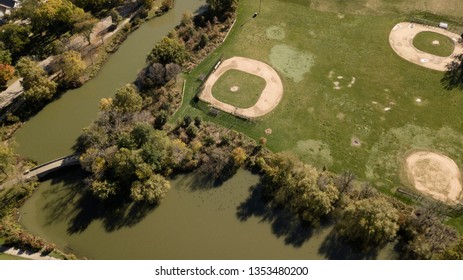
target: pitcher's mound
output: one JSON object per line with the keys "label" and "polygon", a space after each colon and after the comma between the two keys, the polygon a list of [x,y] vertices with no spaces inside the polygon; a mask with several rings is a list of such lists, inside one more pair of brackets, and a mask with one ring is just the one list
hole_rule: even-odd
{"label": "pitcher's mound", "polygon": [[454,161],[449,157],[435,153],[426,151],[420,151],[409,155],[406,159],[406,166],[405,166],[408,178],[417,190],[433,197],[434,198],[447,203],[454,204],[458,203],[461,197],[462,192],[461,177],[460,170]]}
{"label": "pitcher's mound", "polygon": [[239,90],[239,86],[232,86],[230,89],[231,92],[237,92]]}

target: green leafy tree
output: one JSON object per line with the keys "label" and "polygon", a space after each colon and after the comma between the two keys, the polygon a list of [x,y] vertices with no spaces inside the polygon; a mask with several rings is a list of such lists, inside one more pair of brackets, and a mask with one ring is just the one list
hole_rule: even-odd
{"label": "green leafy tree", "polygon": [[37,32],[43,32],[45,31],[54,33],[58,33],[64,31],[71,30],[77,19],[84,15],[84,10],[74,5],[71,1],[67,0],[48,0],[46,1],[40,1],[34,11],[31,18],[32,24],[33,29]]}
{"label": "green leafy tree", "polygon": [[361,246],[377,246],[394,239],[399,228],[399,214],[392,204],[386,200],[383,196],[376,196],[371,198],[358,200],[352,202],[343,210],[342,215],[337,225],[337,231],[347,239]]}
{"label": "green leafy tree", "polygon": [[91,43],[91,35],[94,27],[98,21],[89,13],[77,13],[72,15],[72,22],[74,22],[73,28],[74,32],[76,32],[82,34],[87,41],[88,45],[92,44]]}
{"label": "green leafy tree", "polygon": [[188,59],[188,54],[184,46],[179,41],[166,37],[164,37],[161,41],[157,43],[149,55],[148,60],[152,63],[159,63],[163,65],[171,63],[175,63],[176,64],[181,65]]}
{"label": "green leafy tree", "polygon": [[11,53],[10,51],[6,49],[7,50],[1,50],[0,48],[0,64],[7,64],[11,65],[12,61]]}
{"label": "green leafy tree", "polygon": [[206,3],[209,5],[210,9],[214,14],[219,15],[223,13],[231,10],[235,8],[236,4],[236,0],[206,0]]}
{"label": "green leafy tree", "polygon": [[142,107],[142,97],[138,94],[136,90],[132,85],[129,84],[117,90],[112,104],[114,109],[119,112],[124,114],[129,113],[134,113],[140,111]]}
{"label": "green leafy tree", "polygon": [[163,198],[164,198],[170,188],[170,182],[162,176],[158,174],[154,174],[146,180],[142,181],[135,181],[132,186],[131,191],[131,198],[135,201],[142,201],[150,203],[155,203],[159,202]]}
{"label": "green leafy tree", "polygon": [[48,99],[51,99],[56,92],[57,84],[54,82],[49,80],[45,71],[33,61],[27,57],[22,57],[16,65],[16,72],[24,79],[20,82],[25,92],[25,95],[28,100],[35,101],[40,101]]}
{"label": "green leafy tree", "polygon": [[304,164],[297,159],[284,154],[278,154],[269,158],[268,161],[263,163],[265,188],[265,193],[273,198],[274,202],[286,208],[303,219],[315,225],[319,223],[320,219],[330,214],[335,208],[335,204],[339,196],[339,192],[332,182],[320,185],[318,183],[318,179],[320,175],[316,169],[308,165]]}
{"label": "green leafy tree", "polygon": [[14,58],[16,58],[23,52],[25,48],[30,42],[29,36],[30,32],[30,27],[16,24],[6,24],[0,27],[0,39],[3,43],[3,47],[9,51]]}
{"label": "green leafy tree", "polygon": [[69,83],[77,82],[84,72],[86,68],[86,63],[82,60],[80,52],[70,50],[65,52],[61,55],[59,63],[62,70],[64,74],[64,80]]}
{"label": "green leafy tree", "polygon": [[14,159],[14,154],[13,149],[5,144],[6,143],[1,142],[0,145],[0,171],[5,177],[8,176],[8,172],[12,170],[13,169]]}

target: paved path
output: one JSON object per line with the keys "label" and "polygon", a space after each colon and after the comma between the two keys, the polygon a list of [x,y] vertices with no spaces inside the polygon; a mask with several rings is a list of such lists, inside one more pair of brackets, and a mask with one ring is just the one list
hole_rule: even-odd
{"label": "paved path", "polygon": [[[260,61],[242,57],[233,57],[222,62],[218,68],[211,74],[204,85],[204,89],[199,98],[204,101],[211,104],[214,107],[226,112],[236,115],[248,118],[254,118],[262,116],[272,111],[279,103],[283,95],[283,84],[277,72],[270,66]],[[235,69],[261,77],[266,81],[266,85],[255,105],[249,108],[238,108],[229,104],[220,101],[213,97],[212,92],[212,87],[223,74],[231,69]]]}
{"label": "paved path", "polygon": [[[446,71],[446,66],[453,61],[455,55],[463,53],[463,46],[457,41],[461,38],[459,35],[438,27],[426,26],[414,23],[406,22],[403,22],[396,24],[390,33],[389,38],[390,45],[398,55],[407,60],[418,65],[438,71]],[[424,31],[430,31],[447,36],[453,40],[455,44],[454,52],[449,57],[442,57],[430,54],[419,50],[414,47],[413,42],[414,37],[419,33]]]}
{"label": "paved path", "polygon": [[78,165],[79,163],[79,156],[77,155],[70,155],[72,156],[68,156],[51,161],[36,167],[32,169],[23,176],[23,178],[27,180],[28,179],[35,177],[41,177],[47,175],[47,174],[56,170],[67,166]]}

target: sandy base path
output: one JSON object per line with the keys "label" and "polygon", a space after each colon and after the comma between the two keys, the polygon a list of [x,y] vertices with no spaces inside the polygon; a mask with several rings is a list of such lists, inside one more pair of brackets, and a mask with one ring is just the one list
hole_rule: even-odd
{"label": "sandy base path", "polygon": [[451,158],[440,154],[424,151],[420,151],[409,155],[405,160],[406,166],[405,166],[407,175],[409,180],[417,190],[441,201],[452,204],[458,203],[461,199],[462,191],[461,176],[459,168]]}
{"label": "sandy base path", "polygon": [[[407,60],[418,65],[439,71],[446,71],[446,65],[453,61],[455,55],[463,53],[463,46],[458,43],[460,36],[456,34],[438,27],[426,26],[414,23],[406,22],[403,22],[396,24],[390,33],[389,38],[390,45],[398,55]],[[441,34],[451,38],[455,45],[454,52],[449,57],[442,57],[430,54],[419,50],[413,46],[413,38],[419,33],[425,31],[429,31]]]}
{"label": "sandy base path", "polygon": [[[210,104],[214,107],[221,110],[232,114],[249,118],[254,118],[262,116],[272,111],[279,103],[283,95],[283,87],[281,79],[277,73],[271,66],[259,61],[242,57],[233,57],[222,62],[216,70],[208,78],[204,85],[204,89],[199,97],[201,100]],[[254,106],[247,108],[239,108],[220,101],[213,97],[212,92],[212,88],[215,82],[219,79],[222,74],[231,69],[239,70],[251,74],[261,77],[266,81],[266,85],[260,97]]]}

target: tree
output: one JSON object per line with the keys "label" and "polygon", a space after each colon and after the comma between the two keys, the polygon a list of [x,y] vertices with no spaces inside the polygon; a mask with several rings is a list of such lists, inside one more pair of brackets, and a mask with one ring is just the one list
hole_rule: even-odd
{"label": "tree", "polygon": [[155,203],[159,202],[163,198],[164,198],[170,188],[170,182],[168,181],[162,176],[158,174],[154,174],[145,181],[135,181],[131,188],[131,192],[130,197],[135,201],[144,201],[150,203]]}
{"label": "tree", "polygon": [[21,84],[25,92],[26,98],[32,101],[41,101],[45,99],[51,99],[56,92],[57,84],[54,82],[49,80],[44,70],[28,57],[22,57],[18,62],[16,66],[16,70],[23,79],[21,82]]}
{"label": "tree", "polygon": [[441,82],[445,89],[450,90],[455,89],[453,88],[463,89],[463,54],[460,54],[455,56],[454,60],[446,66],[447,70],[444,76],[441,80]]}
{"label": "tree", "polygon": [[11,56],[11,52],[10,51],[6,49],[7,50],[1,50],[0,48],[0,64],[9,64],[11,65],[12,60]]}
{"label": "tree", "polygon": [[9,171],[12,170],[13,166],[14,154],[13,149],[5,144],[6,143],[1,142],[0,145],[0,171],[5,177],[7,176]]}
{"label": "tree", "polygon": [[119,24],[119,23],[122,19],[121,15],[119,13],[116,9],[112,9],[110,13],[111,19],[112,19],[112,23],[116,25]]}
{"label": "tree", "polygon": [[156,63],[154,62],[160,63],[164,65],[171,63],[175,63],[180,65],[187,60],[188,54],[185,48],[181,43],[176,40],[167,37],[163,37],[155,46],[148,57],[148,60],[152,63]]}
{"label": "tree", "polygon": [[88,45],[92,44],[91,43],[91,36],[93,29],[95,25],[98,21],[89,13],[77,13],[72,15],[72,19],[70,19],[74,22],[73,29],[74,31],[83,35],[87,41]]}
{"label": "tree", "polygon": [[82,60],[81,55],[79,52],[71,50],[72,51],[67,51],[63,53],[60,57],[59,63],[62,70],[64,74],[64,80],[68,83],[72,83],[77,82],[85,70],[86,68],[86,63]]}
{"label": "tree", "polygon": [[114,109],[119,112],[124,114],[129,113],[134,113],[140,111],[142,107],[142,97],[138,94],[136,90],[132,85],[128,84],[128,85],[118,89],[116,93],[112,104]]}
{"label": "tree", "polygon": [[212,13],[216,15],[220,15],[235,8],[236,2],[236,0],[206,0],[206,2],[209,6]]}
{"label": "tree", "polygon": [[[24,49],[30,41],[29,37],[30,31],[30,27],[16,24],[4,24],[0,29],[0,39],[3,43],[3,47],[9,51],[14,58],[17,58],[24,50]],[[4,53],[3,56],[8,55]]]}
{"label": "tree", "polygon": [[105,10],[111,9],[117,6],[122,4],[124,0],[72,0],[73,3],[77,6],[85,10],[86,11],[90,11],[94,14],[98,14]]}
{"label": "tree", "polygon": [[434,215],[433,210],[424,208],[416,210],[412,214],[407,216],[407,218],[401,227],[399,243],[401,258],[408,259],[431,259],[442,258],[443,255],[449,254],[453,255],[458,251],[458,247],[454,247],[459,243],[459,236],[455,229],[443,224],[439,218]]}
{"label": "tree", "polygon": [[48,0],[46,1],[40,1],[36,7],[33,11],[31,17],[31,21],[33,30],[40,33],[45,31],[47,32],[58,33],[72,29],[76,19],[82,17],[84,13],[84,10],[75,6],[73,3],[68,0]]}
{"label": "tree", "polygon": [[247,159],[247,155],[244,149],[240,147],[236,147],[232,152],[232,155],[234,162],[236,166],[241,166],[245,161]]}
{"label": "tree", "polygon": [[398,221],[399,219],[399,214],[392,204],[387,201],[384,197],[379,195],[372,198],[358,200],[352,202],[343,210],[342,215],[336,227],[338,233],[350,241],[362,246],[377,246],[382,244],[395,238],[399,227]]}
{"label": "tree", "polygon": [[6,64],[0,64],[0,87],[5,87],[7,83],[10,79],[14,77],[15,70],[13,66]]}

